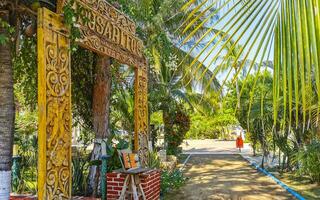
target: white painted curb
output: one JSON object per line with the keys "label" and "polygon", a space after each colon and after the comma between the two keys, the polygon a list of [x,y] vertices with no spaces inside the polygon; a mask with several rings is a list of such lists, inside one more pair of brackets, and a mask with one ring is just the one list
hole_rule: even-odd
{"label": "white painted curb", "polygon": [[186,164],[190,158],[192,154],[189,154],[185,161],[184,160],[183,166],[178,170],[183,171],[183,169],[184,169]]}
{"label": "white painted curb", "polygon": [[8,200],[10,196],[11,184],[11,171],[0,171],[0,200]]}

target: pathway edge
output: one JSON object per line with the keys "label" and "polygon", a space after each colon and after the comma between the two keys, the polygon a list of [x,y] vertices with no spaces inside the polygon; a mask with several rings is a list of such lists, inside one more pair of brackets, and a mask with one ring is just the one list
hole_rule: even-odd
{"label": "pathway edge", "polygon": [[251,161],[245,156],[241,154],[240,154],[244,159],[250,163],[250,165],[257,169],[259,171],[263,173],[269,177],[279,185],[295,197],[299,200],[304,200],[306,199],[297,192],[278,179],[273,175],[269,172],[267,170],[263,169],[256,164],[256,163]]}
{"label": "pathway edge", "polygon": [[182,166],[179,170],[182,172],[185,167],[186,164],[190,158],[192,154],[189,154],[185,161],[184,162]]}

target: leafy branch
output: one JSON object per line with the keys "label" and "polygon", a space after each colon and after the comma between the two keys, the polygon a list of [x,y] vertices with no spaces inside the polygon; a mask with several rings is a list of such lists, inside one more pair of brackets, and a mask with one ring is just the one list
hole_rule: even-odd
{"label": "leafy branch", "polygon": [[65,5],[63,9],[64,19],[65,24],[70,27],[70,31],[71,47],[72,51],[75,51],[77,48],[77,40],[80,39],[81,35],[79,27],[79,25],[77,22],[77,18],[78,20],[80,16],[81,18],[80,12],[82,10],[77,10],[73,8],[74,2],[74,0],[71,0]]}
{"label": "leafy branch", "polygon": [[[5,21],[3,21],[0,17],[0,26],[1,28],[5,28],[9,34],[10,35],[14,33],[14,28],[11,27],[10,24]],[[9,41],[9,37],[6,34],[0,33],[0,45],[4,45],[5,44]]]}

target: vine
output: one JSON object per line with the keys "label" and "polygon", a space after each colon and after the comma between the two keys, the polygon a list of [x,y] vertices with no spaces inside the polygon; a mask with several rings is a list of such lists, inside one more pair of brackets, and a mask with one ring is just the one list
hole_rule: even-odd
{"label": "vine", "polygon": [[[81,36],[79,23],[78,25],[77,20],[78,19],[81,17],[81,18],[85,18],[84,17],[80,15],[81,11],[82,10],[77,10],[73,8],[74,2],[74,0],[69,0],[63,8],[64,20],[65,24],[70,28],[71,49],[73,52],[77,50],[78,46],[76,41],[80,39]],[[85,20],[87,19],[82,19]]]}
{"label": "vine", "polygon": [[[1,28],[5,28],[7,32],[8,33],[10,34],[8,35],[12,35],[14,32],[14,28],[10,26],[10,24],[2,19],[0,17],[0,26]],[[0,33],[0,45],[4,45],[5,44],[9,41],[9,37],[5,34],[4,33]]]}

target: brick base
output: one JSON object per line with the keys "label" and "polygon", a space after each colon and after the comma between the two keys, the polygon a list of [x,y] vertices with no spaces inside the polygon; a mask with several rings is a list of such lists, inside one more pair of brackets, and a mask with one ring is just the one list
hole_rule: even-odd
{"label": "brick base", "polygon": [[[140,175],[141,184],[147,200],[159,200],[160,198],[160,174],[161,176],[160,170],[150,170]],[[117,172],[107,173],[107,199],[110,200],[116,200],[119,198],[124,182],[126,175]]]}
{"label": "brick base", "polygon": [[34,196],[24,195],[11,195],[10,198],[10,200],[36,200],[38,199]]}
{"label": "brick base", "polygon": [[[18,195],[14,195],[10,197],[10,200],[37,200],[37,197],[33,196],[26,196]],[[86,197],[72,197],[72,200],[99,200],[98,198]]]}

